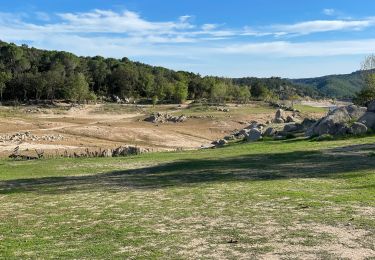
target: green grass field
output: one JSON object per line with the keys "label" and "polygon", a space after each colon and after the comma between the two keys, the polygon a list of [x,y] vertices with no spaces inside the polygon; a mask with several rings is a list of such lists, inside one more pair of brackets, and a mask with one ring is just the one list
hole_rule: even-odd
{"label": "green grass field", "polygon": [[235,144],[221,149],[166,153],[151,153],[136,157],[103,159],[49,159],[37,161],[21,162],[5,160],[0,161],[0,258],[5,259],[122,259],[127,258],[146,259],[196,259],[303,258],[335,259],[339,258],[358,259],[375,259],[375,161],[373,155],[375,151],[375,137],[318,142],[305,140],[266,141],[249,144]]}

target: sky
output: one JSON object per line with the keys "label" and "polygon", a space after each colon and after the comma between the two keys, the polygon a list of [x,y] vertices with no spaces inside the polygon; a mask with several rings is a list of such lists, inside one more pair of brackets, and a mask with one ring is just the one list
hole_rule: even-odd
{"label": "sky", "polygon": [[323,75],[348,73],[358,70],[364,57],[375,52],[375,0],[316,0],[312,1],[288,0],[112,0],[0,0],[0,40],[44,49],[69,51],[81,56],[127,57],[132,60],[176,70],[183,70],[208,75],[231,77],[242,77],[247,76],[268,77],[275,76],[293,78],[314,77]]}

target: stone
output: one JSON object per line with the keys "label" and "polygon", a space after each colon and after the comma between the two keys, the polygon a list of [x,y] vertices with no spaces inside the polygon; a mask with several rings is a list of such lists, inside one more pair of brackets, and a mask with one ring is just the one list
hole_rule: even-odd
{"label": "stone", "polygon": [[306,133],[309,136],[317,135],[318,136],[326,134],[335,135],[341,135],[345,134],[348,129],[347,125],[350,121],[355,120],[363,116],[365,112],[364,108],[358,107],[359,106],[349,105],[351,106],[337,108],[332,111],[325,117],[320,120],[313,125]]}
{"label": "stone", "polygon": [[360,123],[364,124],[366,127],[375,131],[375,112],[367,112],[357,121]]}
{"label": "stone", "polygon": [[229,136],[225,136],[224,139],[225,140],[229,141],[230,140],[235,140],[236,139],[234,135],[227,135]]}
{"label": "stone", "polygon": [[296,125],[298,124],[292,123],[290,124],[288,124],[284,126],[283,131],[286,132],[293,132],[298,130],[300,128]]}
{"label": "stone", "polygon": [[274,128],[270,127],[266,129],[263,135],[264,136],[271,137],[275,135],[276,134],[276,130]]}
{"label": "stone", "polygon": [[286,121],[286,123],[290,123],[295,122],[295,119],[291,116],[287,116]]}
{"label": "stone", "polygon": [[285,122],[286,121],[282,118],[275,118],[273,122],[277,124],[281,124]]}
{"label": "stone", "polygon": [[223,146],[228,143],[228,141],[224,139],[221,139],[217,140],[211,143],[214,145],[218,147]]}
{"label": "stone", "polygon": [[375,100],[374,100],[370,102],[369,102],[367,106],[367,111],[370,112],[375,112]]}
{"label": "stone", "polygon": [[275,118],[285,118],[285,114],[284,110],[280,109],[279,109],[276,111]]}
{"label": "stone", "polygon": [[349,133],[355,135],[361,135],[366,134],[368,130],[367,126],[361,123],[358,122],[354,122],[356,123],[353,123],[351,127],[349,129]]}
{"label": "stone", "polygon": [[249,132],[246,136],[247,141],[252,142],[252,141],[256,141],[262,139],[261,131],[258,129],[254,128],[249,131]]}

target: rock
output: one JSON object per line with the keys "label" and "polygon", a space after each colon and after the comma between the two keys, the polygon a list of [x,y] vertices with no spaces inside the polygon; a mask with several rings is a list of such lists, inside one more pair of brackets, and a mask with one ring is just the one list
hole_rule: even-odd
{"label": "rock", "polygon": [[285,118],[285,114],[284,110],[280,109],[279,109],[276,111],[275,118]]}
{"label": "rock", "polygon": [[358,121],[358,122],[363,124],[368,128],[374,130],[375,130],[375,112],[366,112]]}
{"label": "rock", "polygon": [[251,130],[246,128],[241,130],[238,132],[238,135],[242,135],[246,136],[250,131]]}
{"label": "rock", "polygon": [[348,105],[350,106],[344,107],[347,111],[352,119],[357,119],[361,117],[366,113],[368,109],[364,107],[361,107],[353,105]]}
{"label": "rock", "polygon": [[286,123],[290,123],[295,122],[295,119],[291,116],[287,116],[286,121]]}
{"label": "rock", "polygon": [[258,128],[258,124],[259,126],[258,122],[254,121],[252,122],[251,122],[249,126],[246,127],[246,129],[249,129]]}
{"label": "rock", "polygon": [[211,143],[217,147],[223,146],[228,143],[228,141],[224,139],[221,139],[217,140]]}
{"label": "rock", "polygon": [[225,136],[224,139],[225,140],[229,141],[230,140],[235,140],[236,139],[234,135],[227,135],[229,136]]}
{"label": "rock", "polygon": [[286,132],[293,132],[298,130],[300,128],[296,125],[298,124],[292,123],[290,124],[288,124],[284,126],[283,131]]}
{"label": "rock", "polygon": [[105,149],[107,150],[102,151],[101,156],[102,157],[112,157],[112,150],[110,149]]}
{"label": "rock", "polygon": [[275,118],[273,122],[277,124],[280,124],[285,122],[286,121],[282,118]]}
{"label": "rock", "polygon": [[358,122],[354,122],[356,123],[353,123],[351,127],[349,129],[349,133],[355,135],[361,135],[366,134],[368,130],[367,126],[361,123]]}
{"label": "rock", "polygon": [[375,100],[371,101],[367,106],[367,111],[370,112],[375,112]]}
{"label": "rock", "polygon": [[249,132],[246,136],[247,141],[252,142],[252,141],[256,141],[262,139],[261,131],[258,129],[254,128],[249,131]]}
{"label": "rock", "polygon": [[332,111],[325,117],[320,120],[316,123],[306,132],[309,136],[318,135],[318,136],[326,134],[335,135],[341,135],[345,134],[348,129],[347,125],[351,120],[355,120],[365,114],[364,108],[362,108],[354,105],[350,105],[350,106],[338,108]]}
{"label": "rock", "polygon": [[275,135],[276,134],[276,130],[274,128],[270,127],[266,129],[263,135],[269,137],[271,137]]}
{"label": "rock", "polygon": [[306,118],[301,122],[303,123],[301,123],[304,128],[304,129],[308,129],[309,128],[317,122],[317,120],[313,119]]}
{"label": "rock", "polygon": [[176,123],[183,122],[187,120],[187,117],[183,115],[179,116],[171,116],[171,115],[158,112],[151,114],[150,116],[144,119],[144,121],[155,123],[159,123],[172,122]]}

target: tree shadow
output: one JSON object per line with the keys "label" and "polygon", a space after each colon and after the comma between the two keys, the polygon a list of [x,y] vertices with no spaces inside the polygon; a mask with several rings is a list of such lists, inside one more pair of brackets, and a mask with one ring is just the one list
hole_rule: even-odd
{"label": "tree shadow", "polygon": [[[371,160],[363,150],[374,149],[364,145],[355,145],[320,151],[299,151],[284,153],[254,154],[235,157],[211,159],[191,159],[172,162],[134,170],[113,171],[108,173],[84,176],[53,177],[30,179],[23,179],[4,181],[0,181],[0,194],[30,192],[60,194],[71,192],[84,192],[102,189],[114,192],[125,189],[153,189],[192,185],[203,183],[246,181],[262,181],[299,178],[343,178],[342,174],[357,171],[363,171],[375,169],[375,160]],[[354,177],[358,174],[345,175],[346,178]],[[373,174],[372,171],[366,174]]]}

